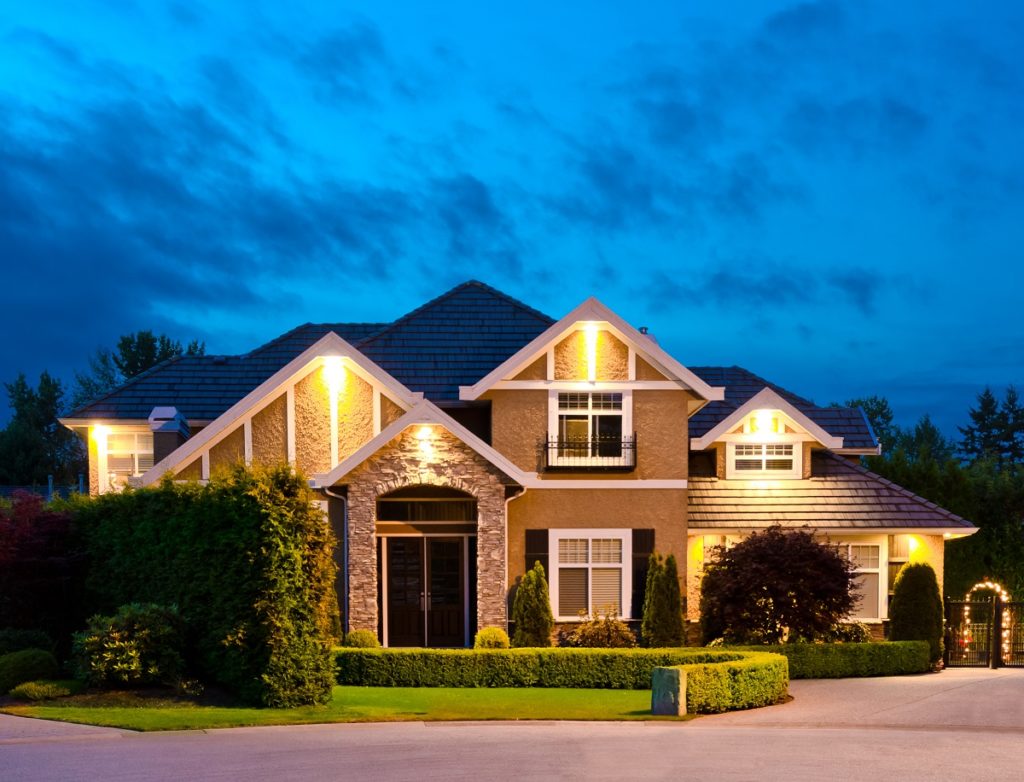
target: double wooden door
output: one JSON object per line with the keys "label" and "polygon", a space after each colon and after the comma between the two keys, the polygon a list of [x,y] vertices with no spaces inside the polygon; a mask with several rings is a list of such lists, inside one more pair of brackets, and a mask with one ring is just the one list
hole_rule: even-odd
{"label": "double wooden door", "polygon": [[389,646],[463,647],[467,644],[466,538],[424,537],[389,537],[384,539],[384,557],[386,564],[386,602],[387,642]]}

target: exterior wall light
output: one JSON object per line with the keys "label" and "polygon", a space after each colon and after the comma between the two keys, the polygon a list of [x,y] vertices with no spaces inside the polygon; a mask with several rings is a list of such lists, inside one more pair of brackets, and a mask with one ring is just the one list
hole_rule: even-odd
{"label": "exterior wall light", "polygon": [[429,426],[421,426],[417,431],[415,436],[418,443],[419,450],[422,456],[427,459],[432,458],[434,454],[433,439],[433,429]]}
{"label": "exterior wall light", "polygon": [[763,434],[774,433],[779,433],[780,429],[779,420],[774,411],[768,410],[757,410],[750,419],[750,432]]}
{"label": "exterior wall light", "polygon": [[597,345],[598,327],[596,323],[589,323],[584,326],[585,346],[587,361],[587,380],[590,382],[596,382],[597,366]]}

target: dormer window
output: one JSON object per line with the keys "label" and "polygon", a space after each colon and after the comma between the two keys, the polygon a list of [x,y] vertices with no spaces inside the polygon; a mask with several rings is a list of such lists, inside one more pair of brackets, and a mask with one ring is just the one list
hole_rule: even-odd
{"label": "dormer window", "polygon": [[799,478],[802,472],[800,461],[801,450],[798,443],[728,443],[726,477],[733,479],[755,478],[768,479]]}

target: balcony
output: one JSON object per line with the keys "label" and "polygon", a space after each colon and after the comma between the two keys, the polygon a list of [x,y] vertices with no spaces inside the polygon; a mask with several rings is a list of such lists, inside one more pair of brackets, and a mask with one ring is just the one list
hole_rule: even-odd
{"label": "balcony", "polygon": [[541,444],[544,454],[544,472],[630,472],[636,469],[637,440],[635,432],[632,437],[622,438],[564,439],[548,439]]}

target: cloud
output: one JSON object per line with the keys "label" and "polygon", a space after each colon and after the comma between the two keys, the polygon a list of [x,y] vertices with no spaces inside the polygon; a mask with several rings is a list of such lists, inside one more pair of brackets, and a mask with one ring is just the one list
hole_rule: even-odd
{"label": "cloud", "polygon": [[356,22],[348,26],[333,30],[312,43],[296,45],[292,57],[295,66],[314,86],[316,96],[321,102],[332,105],[356,103],[366,104],[373,102],[372,91],[368,82],[389,63],[381,35],[376,27],[366,22]]}

